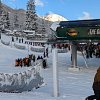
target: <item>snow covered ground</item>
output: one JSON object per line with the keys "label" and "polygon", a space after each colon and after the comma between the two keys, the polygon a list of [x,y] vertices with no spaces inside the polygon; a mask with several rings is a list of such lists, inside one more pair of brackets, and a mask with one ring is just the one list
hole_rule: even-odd
{"label": "snow covered ground", "polygon": [[[42,86],[43,87],[37,89],[33,89],[31,92],[15,93],[6,93],[0,92],[0,100],[83,100],[89,95],[93,94],[92,87],[93,79],[96,72],[96,70],[100,65],[100,58],[97,58],[93,57],[92,59],[88,59],[87,62],[87,63],[89,67],[87,68],[85,67],[85,63],[83,57],[79,55],[78,56],[78,66],[82,67],[81,68],[80,71],[69,71],[68,68],[69,67],[71,63],[70,58],[70,52],[66,52],[68,53],[60,53],[59,52],[58,57],[59,81],[59,97],[53,97],[53,86],[52,69],[52,53],[49,53],[49,58],[47,59],[48,63],[48,68],[42,70],[42,74],[45,82],[46,84]],[[12,46],[6,46],[1,43],[0,44],[0,72],[9,73],[13,73],[22,72],[29,69],[29,67],[21,67],[23,68],[18,67],[14,67],[15,59],[17,58],[21,58],[27,56],[28,54],[29,53],[27,49],[23,50],[21,50],[17,49]],[[39,53],[31,52],[31,51],[29,52],[37,55],[43,55],[43,53]],[[6,38],[4,37],[2,38],[6,40]],[[9,41],[11,40],[7,38]]]}

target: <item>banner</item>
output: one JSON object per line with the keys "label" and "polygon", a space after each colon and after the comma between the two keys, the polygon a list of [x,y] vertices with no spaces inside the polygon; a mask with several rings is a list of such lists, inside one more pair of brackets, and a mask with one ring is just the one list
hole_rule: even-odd
{"label": "banner", "polygon": [[100,40],[100,26],[95,26],[97,27],[75,27],[71,28],[63,27],[58,27],[56,31],[56,35],[58,39],[71,40]]}

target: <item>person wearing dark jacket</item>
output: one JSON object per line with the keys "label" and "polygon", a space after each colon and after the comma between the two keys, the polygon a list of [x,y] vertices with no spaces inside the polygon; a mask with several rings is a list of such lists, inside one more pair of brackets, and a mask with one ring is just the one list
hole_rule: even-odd
{"label": "person wearing dark jacket", "polygon": [[100,100],[100,66],[97,70],[96,75],[95,73],[93,85],[92,87],[94,92],[94,95],[91,95],[85,98],[87,99],[84,100]]}
{"label": "person wearing dark jacket", "polygon": [[91,95],[89,96],[84,100],[95,100],[96,98],[96,96],[95,95]]}
{"label": "person wearing dark jacket", "polygon": [[94,78],[93,86],[92,86],[94,93],[96,97],[96,100],[100,100],[100,66],[97,70],[97,71]]}
{"label": "person wearing dark jacket", "polygon": [[47,67],[46,60],[44,58],[42,64],[43,62],[43,68],[45,69]]}

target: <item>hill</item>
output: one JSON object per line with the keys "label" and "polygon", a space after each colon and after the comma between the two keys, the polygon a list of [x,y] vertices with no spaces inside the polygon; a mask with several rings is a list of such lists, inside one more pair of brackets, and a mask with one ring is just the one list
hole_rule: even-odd
{"label": "hill", "polygon": [[[18,18],[18,22],[17,22],[19,26],[18,30],[24,30],[25,28],[26,15],[26,11],[22,9],[14,9],[4,4],[2,4],[3,8],[3,10],[9,13],[10,24],[11,26],[11,30],[16,29],[15,25],[14,27],[14,20],[15,22],[14,18],[16,14]],[[43,27],[43,23],[44,23],[44,27],[45,27],[46,34],[50,34],[51,32],[50,28],[53,22],[58,21],[66,21],[68,20],[63,17],[63,16],[56,14],[50,14],[43,16],[38,16],[37,14],[37,21],[39,32],[40,35],[41,33],[41,31]]]}

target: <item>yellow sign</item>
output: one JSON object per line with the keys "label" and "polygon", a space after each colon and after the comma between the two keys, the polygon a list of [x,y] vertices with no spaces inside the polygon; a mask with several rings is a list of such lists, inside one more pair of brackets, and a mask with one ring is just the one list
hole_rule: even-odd
{"label": "yellow sign", "polygon": [[69,31],[68,29],[68,34],[71,36],[77,36],[78,33],[77,32],[75,29],[70,29]]}

